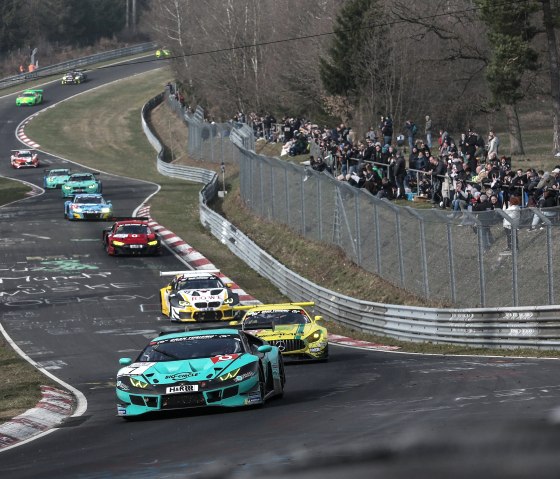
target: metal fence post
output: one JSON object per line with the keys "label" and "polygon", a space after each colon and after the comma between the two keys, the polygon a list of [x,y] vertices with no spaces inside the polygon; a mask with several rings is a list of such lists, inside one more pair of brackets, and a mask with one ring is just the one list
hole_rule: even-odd
{"label": "metal fence post", "polygon": [[451,294],[451,298],[453,303],[455,303],[457,298],[456,291],[455,274],[455,270],[453,250],[453,238],[451,232],[451,224],[446,224],[447,235],[448,251],[449,273],[450,278]]}
{"label": "metal fence post", "polygon": [[361,245],[361,232],[360,223],[359,200],[360,192],[358,191],[354,194],[355,204],[355,238],[356,246],[357,264],[362,264]]}

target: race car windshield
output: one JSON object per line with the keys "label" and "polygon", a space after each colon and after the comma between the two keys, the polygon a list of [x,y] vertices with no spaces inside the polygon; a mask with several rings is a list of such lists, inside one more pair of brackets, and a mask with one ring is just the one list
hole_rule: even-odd
{"label": "race car windshield", "polygon": [[215,278],[193,278],[189,279],[181,280],[177,283],[176,289],[184,290],[205,289],[223,289],[224,286],[219,279]]}
{"label": "race car windshield", "polygon": [[23,157],[30,157],[32,156],[31,152],[27,151],[20,151],[18,155],[16,156]]}
{"label": "race car windshield", "polygon": [[35,97],[36,95],[35,93],[31,92],[26,92],[25,94],[24,92],[22,96],[27,97]]}
{"label": "race car windshield", "polygon": [[309,318],[299,310],[292,310],[288,311],[265,311],[252,314],[246,317],[243,322],[243,329],[266,329],[280,325],[289,325],[306,324],[310,323]]}
{"label": "race car windshield", "polygon": [[77,197],[74,199],[74,203],[79,204],[100,204],[104,203],[103,199],[100,197]]}
{"label": "race car windshield", "polygon": [[68,172],[62,171],[51,171],[50,173],[49,171],[49,176],[67,176],[68,174]]}
{"label": "race car windshield", "polygon": [[136,225],[130,224],[132,225],[123,225],[118,227],[116,231],[116,234],[138,234],[145,235],[149,234],[148,226],[144,225]]}
{"label": "race car windshield", "polygon": [[177,338],[169,340],[154,341],[143,350],[137,360],[139,362],[159,362],[196,359],[235,354],[239,354],[243,352],[240,337],[231,335],[208,335],[210,336]]}

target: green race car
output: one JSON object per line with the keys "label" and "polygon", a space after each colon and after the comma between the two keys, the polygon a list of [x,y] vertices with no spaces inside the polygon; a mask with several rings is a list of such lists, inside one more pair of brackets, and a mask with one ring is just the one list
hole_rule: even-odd
{"label": "green race car", "polygon": [[85,172],[80,173],[75,173],[70,176],[67,181],[62,184],[61,188],[62,198],[73,197],[73,196],[79,193],[102,193],[102,184],[93,173]]}
{"label": "green race car", "polygon": [[16,106],[29,106],[41,104],[43,101],[43,89],[30,89],[22,92],[16,99]]}
{"label": "green race car", "polygon": [[220,328],[162,334],[150,341],[134,362],[131,358],[123,358],[119,360],[121,367],[116,378],[117,414],[125,418],[158,411],[205,407],[238,407],[264,404],[267,399],[283,395],[285,379],[282,357],[278,349],[253,335],[231,328]]}
{"label": "green race car", "polygon": [[69,169],[51,169],[45,171],[45,175],[43,179],[43,187],[46,189],[52,189],[59,188],[69,179],[71,174]]}

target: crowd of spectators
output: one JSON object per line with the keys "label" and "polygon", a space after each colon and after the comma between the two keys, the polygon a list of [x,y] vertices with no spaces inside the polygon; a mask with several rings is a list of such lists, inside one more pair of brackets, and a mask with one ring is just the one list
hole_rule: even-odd
{"label": "crowd of spectators", "polygon": [[[321,127],[303,119],[287,117],[278,122],[270,113],[260,117],[251,113],[250,120],[257,138],[283,144],[282,154],[292,156],[307,154],[313,141],[318,145],[320,154],[309,157],[308,163],[313,169],[326,172],[358,188],[363,188],[377,197],[392,200],[419,197],[431,202],[432,206],[455,211],[485,211],[500,208],[538,207],[543,208],[558,206],[560,182],[560,164],[549,172],[529,168],[512,168],[511,158],[499,153],[499,137],[491,130],[486,137],[472,128],[460,134],[456,141],[446,129],[439,129],[439,135],[434,135],[431,117],[426,115],[422,133],[412,119],[405,122],[399,134],[390,115],[382,116],[378,125],[370,127],[362,138],[348,125],[340,124],[333,128]],[[536,215],[530,230],[538,226],[539,220]]]}

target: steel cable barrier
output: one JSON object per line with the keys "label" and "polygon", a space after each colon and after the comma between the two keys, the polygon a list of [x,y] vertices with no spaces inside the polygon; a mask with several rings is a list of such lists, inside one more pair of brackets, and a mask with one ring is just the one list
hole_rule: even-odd
{"label": "steel cable barrier", "polygon": [[32,72],[28,72],[0,79],[0,89],[23,83],[30,80],[40,77],[62,73],[74,68],[78,68],[97,63],[114,59],[146,52],[155,49],[157,44],[153,42],[149,42],[128,47],[100,53],[44,67],[38,68]]}
{"label": "steel cable barrier", "polygon": [[[423,273],[415,275],[416,287],[425,292],[433,282],[423,276],[430,271],[423,262],[436,261],[439,266],[451,261],[456,277],[473,274],[446,256],[452,250],[444,245],[439,255],[431,251],[432,245],[420,247],[429,241],[455,242],[466,248],[474,241],[465,255],[481,253],[480,229],[487,226],[497,235],[505,215],[501,210],[497,215],[500,225],[486,224],[477,215],[467,214],[448,219],[445,213],[430,210],[421,214],[408,208],[399,208],[386,201],[368,202],[359,191],[347,185],[330,182],[331,190],[327,190],[316,172],[302,170],[296,165],[285,164],[281,170],[285,180],[278,184],[274,182],[276,162],[244,149],[238,141],[251,132],[246,129],[233,127],[229,136],[238,145],[243,190],[251,185],[243,184],[255,176],[258,191],[245,191],[246,200],[258,215],[271,214],[289,224],[294,216],[305,231],[313,231],[314,238],[327,240],[340,233],[340,239],[348,240],[348,251],[355,257],[367,258],[373,267],[383,271],[386,267],[398,282],[409,264],[417,265]],[[206,205],[217,193],[217,174],[209,171],[210,182],[200,192],[200,218],[203,225],[233,253],[278,287],[281,292],[294,301],[315,300],[317,312],[327,318],[360,330],[392,337],[402,340],[465,345],[476,347],[560,349],[560,306],[525,306],[443,309],[390,305],[355,299],[324,288],[296,274],[260,248],[233,225]],[[339,229],[329,213],[313,217],[305,205],[307,183],[316,192],[314,199],[320,207],[344,207],[337,221],[348,226]],[[190,167],[162,163],[160,144],[158,150],[158,170],[164,174],[195,181],[197,176],[204,184],[204,179],[197,173],[189,173]],[[361,239],[357,240],[343,232],[360,223],[363,203],[372,210],[368,213],[380,226],[370,232],[360,229]],[[552,225],[549,218],[538,211],[527,210],[527,215],[540,214],[545,228],[541,235],[552,250]],[[366,238],[375,244],[396,243],[395,253],[387,259],[383,248],[364,249]],[[501,280],[495,287],[507,290],[511,296],[511,268],[506,267]],[[280,203],[288,208],[274,212],[279,203],[266,201],[264,206],[258,203],[267,187],[269,195],[276,195]],[[418,260],[405,259],[404,251],[413,247]],[[416,235],[414,240],[405,241],[397,239],[404,233]],[[427,235],[426,228],[438,226],[438,235]],[[466,278],[454,284],[473,288]],[[158,103],[151,100],[143,110],[143,114]],[[143,119],[145,135],[155,138]],[[534,292],[540,299],[553,291]],[[193,136],[189,121],[185,120],[189,128],[189,143]],[[343,206],[344,202],[353,203],[353,208]],[[511,256],[502,261],[515,262]],[[475,295],[481,293],[474,286]],[[543,273],[545,285],[547,272]],[[183,116],[185,111],[177,110]]]}

